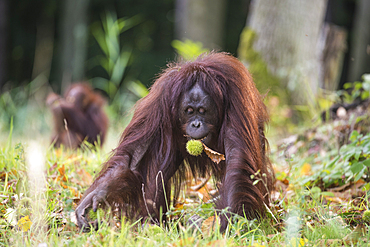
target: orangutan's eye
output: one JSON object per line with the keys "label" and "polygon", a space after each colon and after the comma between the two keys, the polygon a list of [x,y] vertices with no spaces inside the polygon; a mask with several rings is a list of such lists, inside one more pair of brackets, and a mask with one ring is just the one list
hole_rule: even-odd
{"label": "orangutan's eye", "polygon": [[194,111],[193,108],[189,107],[185,110],[186,113],[190,115],[191,113],[192,115]]}

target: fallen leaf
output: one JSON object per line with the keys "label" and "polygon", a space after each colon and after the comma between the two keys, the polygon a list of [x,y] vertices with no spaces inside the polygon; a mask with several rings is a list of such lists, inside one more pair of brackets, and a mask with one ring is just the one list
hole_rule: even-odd
{"label": "fallen leaf", "polygon": [[184,207],[184,203],[182,202],[177,202],[174,206],[175,210],[177,211],[181,211]]}
{"label": "fallen leaf", "polygon": [[49,173],[51,173],[56,169],[58,165],[56,161],[49,169]]}
{"label": "fallen leaf", "polygon": [[308,239],[304,238],[299,238],[299,239],[294,237],[292,238],[291,238],[290,242],[290,246],[296,247],[300,247],[305,245],[308,241]]}
{"label": "fallen leaf", "polygon": [[62,182],[60,182],[60,185],[65,189],[66,189],[69,187],[66,185]]}
{"label": "fallen leaf", "polygon": [[16,210],[12,208],[7,208],[6,211],[5,215],[4,215],[7,222],[13,226],[15,226],[17,224],[16,215]]}
{"label": "fallen leaf", "polygon": [[259,244],[258,242],[256,243],[255,243],[251,246],[254,247],[266,247],[266,245]]}
{"label": "fallen leaf", "polygon": [[[91,184],[92,183],[93,177],[84,169],[79,169],[78,168],[77,173],[81,179],[80,184],[82,186],[86,186]],[[82,180],[82,184],[81,182]]]}
{"label": "fallen leaf", "polygon": [[203,234],[203,235],[208,236],[215,230],[215,225],[220,223],[220,220],[218,216],[216,215],[214,216],[212,216],[203,221],[201,226],[201,230]]}
{"label": "fallen leaf", "polygon": [[81,194],[80,193],[76,188],[68,186],[68,188],[73,196],[79,198],[81,197]]}
{"label": "fallen leaf", "polygon": [[221,247],[226,246],[226,239],[221,239],[219,240],[215,240],[210,242],[206,244],[206,246],[217,247]]}
{"label": "fallen leaf", "polygon": [[182,239],[179,241],[179,245],[177,246],[194,246],[194,244],[195,238],[193,237],[188,237],[190,238]]}
{"label": "fallen leaf", "polygon": [[76,156],[78,155],[71,155],[65,162],[65,164],[71,164],[75,162],[76,161],[78,161],[82,159],[82,156],[80,155]]}
{"label": "fallen leaf", "polygon": [[300,174],[303,175],[312,175],[311,169],[311,165],[307,163],[304,163],[304,164],[301,170]]}
{"label": "fallen leaf", "polygon": [[207,188],[203,187],[201,188],[197,191],[199,196],[203,202],[206,202],[210,200],[211,198],[210,194]]}
{"label": "fallen leaf", "polygon": [[23,217],[19,220],[17,224],[22,230],[23,231],[25,232],[29,230],[32,225],[32,221],[29,218],[29,216],[24,216],[26,217]]}
{"label": "fallen leaf", "polygon": [[18,170],[13,169],[12,170],[8,172],[4,171],[0,172],[0,179],[3,180],[6,178],[7,175],[8,177],[12,175],[16,176],[18,172],[16,171]]}
{"label": "fallen leaf", "polygon": [[210,159],[217,164],[223,160],[225,160],[225,156],[224,155],[217,152],[213,150],[208,147],[203,143],[204,149],[205,152]]}
{"label": "fallen leaf", "polygon": [[67,178],[65,174],[65,167],[63,163],[62,167],[58,168],[58,171],[60,175],[57,177],[57,181],[61,181],[66,182],[67,180]]}
{"label": "fallen leaf", "polygon": [[205,179],[203,178],[198,179],[195,181],[196,185],[190,187],[191,190],[196,191],[197,191],[206,185],[207,185],[208,182],[210,178],[210,176],[207,176],[209,177]]}
{"label": "fallen leaf", "polygon": [[55,149],[55,154],[57,158],[58,156],[58,158],[62,156],[63,152],[62,153],[63,149],[61,148],[57,148],[59,149]]}

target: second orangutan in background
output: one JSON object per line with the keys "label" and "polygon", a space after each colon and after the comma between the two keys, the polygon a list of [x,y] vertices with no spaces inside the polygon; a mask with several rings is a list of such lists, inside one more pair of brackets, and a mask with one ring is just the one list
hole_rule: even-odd
{"label": "second orangutan in background", "polygon": [[93,144],[99,143],[101,146],[104,142],[108,126],[108,118],[103,108],[105,101],[99,93],[93,91],[89,85],[85,83],[75,83],[68,88],[63,97],[54,93],[49,94],[46,101],[52,112],[54,120],[54,134],[52,140],[55,147],[64,146],[72,149],[80,147],[84,140],[85,140]]}

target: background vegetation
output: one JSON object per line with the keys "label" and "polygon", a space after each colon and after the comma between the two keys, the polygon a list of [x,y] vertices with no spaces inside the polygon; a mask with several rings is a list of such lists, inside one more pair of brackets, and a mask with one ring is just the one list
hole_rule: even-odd
{"label": "background vegetation", "polygon": [[[370,93],[369,30],[369,2],[365,0],[319,0],[321,17],[306,15],[310,6],[304,8],[293,0],[283,0],[276,4],[269,0],[262,4],[246,0],[204,0],[200,1],[170,0],[149,1],[141,0],[67,0],[63,1],[51,0],[0,0],[0,246],[203,246],[366,246],[370,239],[370,219],[369,204],[370,170],[369,97]],[[215,184],[202,178],[187,181],[180,203],[169,210],[169,225],[143,224],[113,217],[111,212],[98,211],[97,218],[102,224],[98,231],[82,234],[76,226],[73,213],[77,202],[117,143],[119,136],[130,119],[131,109],[135,102],[146,95],[151,84],[166,63],[181,56],[187,59],[213,49],[228,51],[242,60],[252,73],[269,109],[271,119],[267,134],[270,142],[271,157],[276,173],[276,190],[271,192],[271,208],[267,217],[259,221],[236,216],[225,233],[219,233],[212,197],[215,192]],[[89,143],[77,151],[50,148],[51,115],[45,104],[46,95],[51,91],[62,93],[70,83],[81,80],[88,81],[107,98],[106,108],[110,121],[107,143],[100,149],[90,149]],[[297,65],[304,58],[302,49],[295,45],[303,39],[316,45],[308,45],[317,56],[315,61],[322,68],[313,82],[306,80],[309,69],[286,69],[286,64]],[[289,87],[296,85],[301,92],[305,83],[317,85],[317,91],[308,94],[312,101],[303,103],[294,100],[302,97]],[[300,36],[295,26],[282,23],[279,18],[292,13],[301,13],[288,18],[289,23],[300,24],[300,15],[305,17],[307,34]],[[285,64],[275,64],[269,55],[274,54],[279,62],[285,62],[286,54],[295,56]],[[267,22],[277,32],[272,36],[263,32]],[[191,224],[193,215],[197,215],[204,221],[196,226]],[[314,30],[320,30],[317,39],[308,34]],[[319,18],[316,27],[308,18]],[[275,37],[290,37],[282,42]],[[196,20],[199,25],[192,24],[191,20]],[[202,27],[197,33],[195,27]]]}

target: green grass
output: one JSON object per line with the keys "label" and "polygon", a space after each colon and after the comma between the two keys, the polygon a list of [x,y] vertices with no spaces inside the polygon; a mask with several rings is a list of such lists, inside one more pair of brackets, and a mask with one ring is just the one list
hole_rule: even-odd
{"label": "green grass", "polygon": [[[270,214],[264,219],[260,221],[255,220],[251,221],[236,215],[225,233],[219,233],[217,224],[207,224],[215,211],[213,203],[205,203],[197,197],[193,202],[176,209],[172,208],[169,213],[170,223],[160,226],[114,218],[111,213],[98,211],[97,220],[102,223],[98,231],[92,231],[88,233],[81,233],[74,223],[73,214],[77,202],[103,163],[109,156],[110,150],[116,146],[122,127],[118,123],[128,121],[116,119],[108,134],[108,140],[103,149],[92,150],[87,147],[73,152],[68,150],[50,148],[50,126],[40,131],[36,124],[43,121],[46,126],[51,123],[49,114],[46,109],[29,106],[28,111],[21,109],[22,117],[18,115],[14,117],[14,128],[3,128],[0,144],[0,246],[36,246],[44,242],[49,246],[210,246],[366,246],[370,239],[369,222],[360,219],[363,212],[369,209],[367,194],[362,197],[355,194],[349,199],[336,202],[337,197],[312,175],[304,175],[302,168],[308,163],[315,173],[317,166],[328,164],[334,155],[329,152],[325,154],[308,155],[307,150],[312,146],[309,138],[304,140],[298,151],[289,157],[272,143],[272,159],[277,168],[278,183],[287,182],[287,187],[277,186]],[[207,220],[198,231],[188,224],[188,219],[193,215],[197,215]],[[336,143],[330,140],[323,149],[331,150]],[[23,128],[20,119],[32,124]],[[184,191],[184,199],[191,196]],[[303,176],[310,184],[302,182]],[[367,157],[366,153],[356,158]]]}

